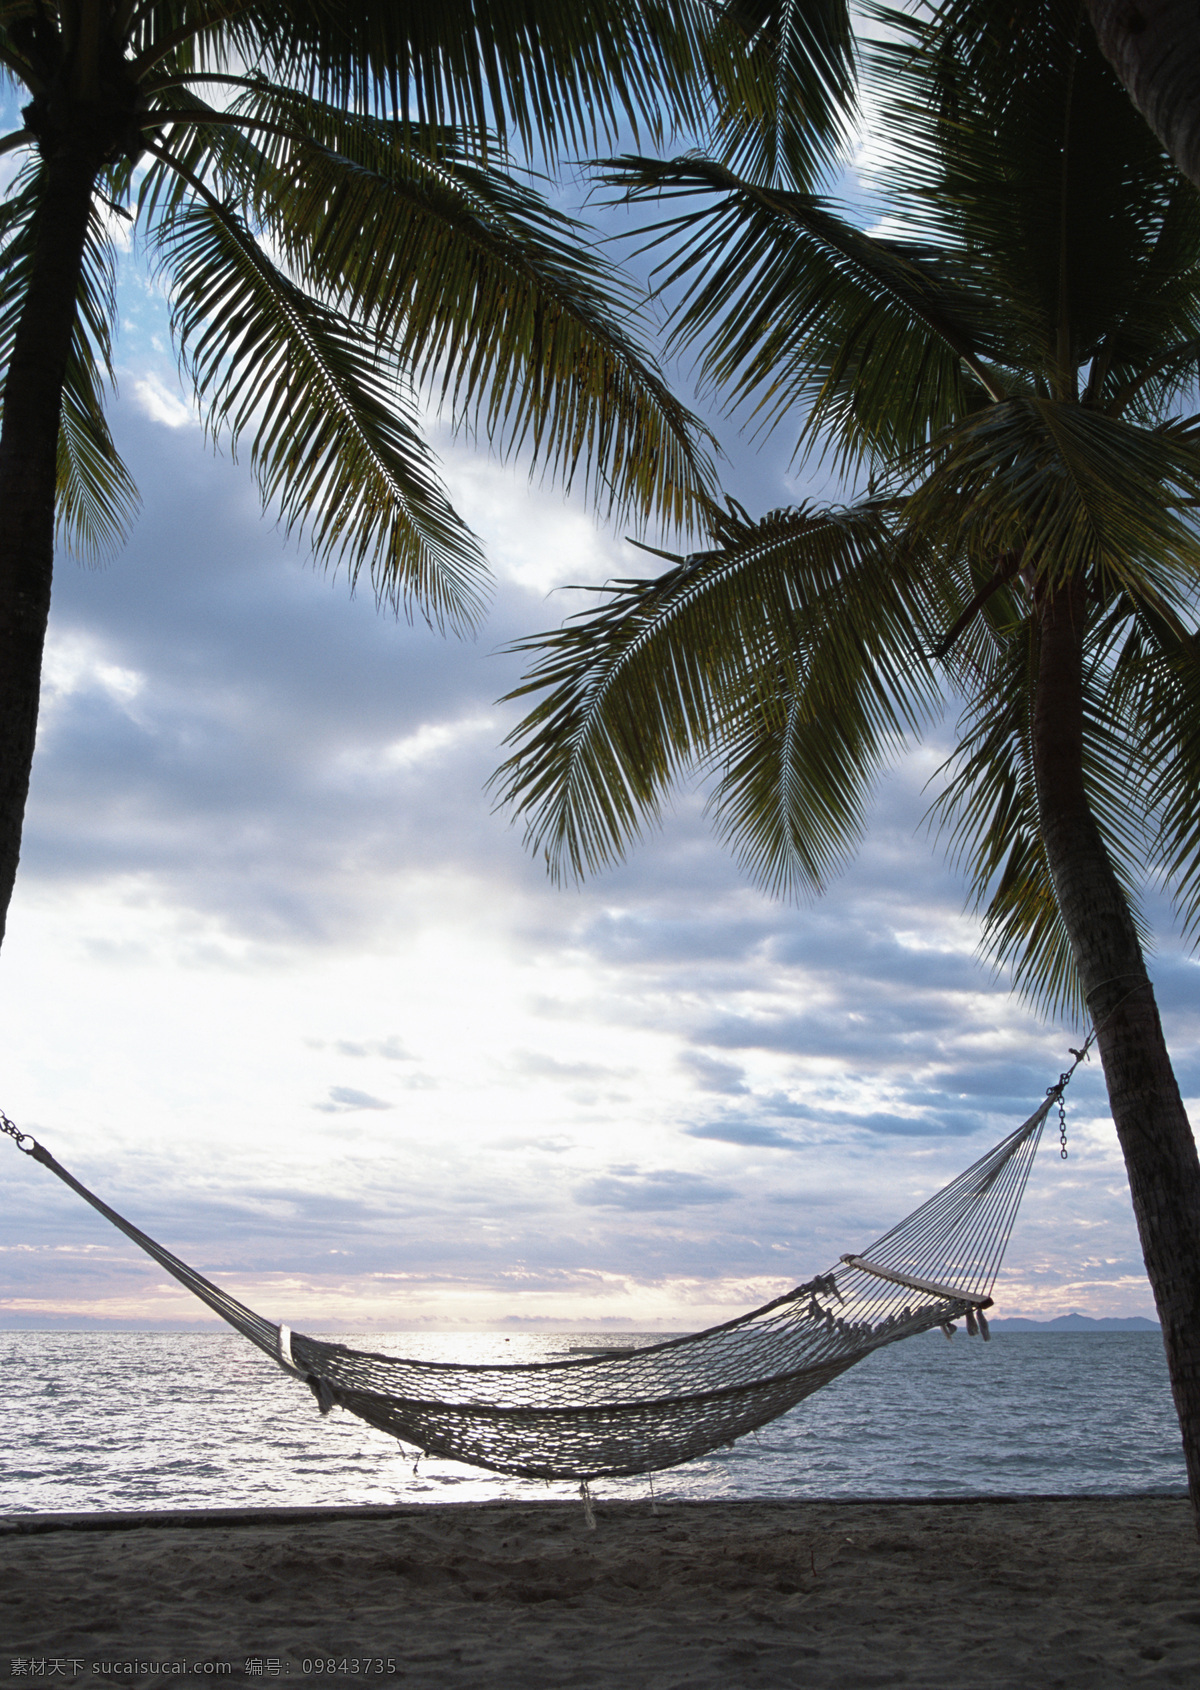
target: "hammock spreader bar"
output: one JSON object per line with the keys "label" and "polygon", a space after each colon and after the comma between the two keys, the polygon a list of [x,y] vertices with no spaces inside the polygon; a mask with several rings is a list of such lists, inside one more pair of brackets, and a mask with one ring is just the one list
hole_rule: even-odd
{"label": "hammock spreader bar", "polygon": [[302,1334],[260,1316],[142,1232],[71,1175],[44,1147],[0,1114],[0,1130],[85,1200],[182,1284],[289,1373],[308,1383],[323,1414],[337,1405],[421,1451],[503,1473],[578,1482],[668,1469],[730,1443],[780,1415],[872,1352],[903,1338],[940,1327],[950,1336],[958,1319],[987,1336],[984,1318],[1049,1109],[1062,1095],[1069,1072],[1022,1125],[872,1245],[748,1314],[701,1332],[640,1348],[520,1365],[439,1363],[361,1351]]}
{"label": "hammock spreader bar", "polygon": [[966,1293],[959,1289],[943,1286],[915,1276],[900,1273],[871,1262],[861,1256],[846,1254],[841,1257],[843,1263],[886,1281],[950,1300],[960,1300],[977,1307],[991,1307],[994,1300],[990,1297]]}

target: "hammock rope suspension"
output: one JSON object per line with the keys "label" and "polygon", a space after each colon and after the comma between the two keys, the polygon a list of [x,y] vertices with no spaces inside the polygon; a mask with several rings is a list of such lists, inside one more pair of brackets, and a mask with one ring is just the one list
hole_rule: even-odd
{"label": "hammock rope suspension", "polygon": [[72,1176],[44,1147],[0,1113],[0,1130],[79,1195],[212,1310],[311,1390],[323,1415],[337,1405],[422,1452],[517,1476],[571,1480],[585,1489],[590,1480],[667,1470],[727,1444],[781,1415],[875,1350],[938,1326],[951,1337],[960,1318],[970,1334],[988,1338],[986,1310],[1047,1118],[1070,1079],[1072,1066],[1025,1122],[881,1238],[756,1310],[705,1331],[644,1347],[521,1365],[476,1365],[408,1359],[363,1351],[302,1334],[255,1313],[134,1226]]}

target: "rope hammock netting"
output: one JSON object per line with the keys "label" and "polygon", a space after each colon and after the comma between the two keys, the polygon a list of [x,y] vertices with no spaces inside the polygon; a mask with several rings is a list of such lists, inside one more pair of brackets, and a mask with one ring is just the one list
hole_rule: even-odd
{"label": "rope hammock netting", "polygon": [[833,1268],[735,1320],[691,1335],[636,1349],[522,1365],[471,1365],[406,1359],[359,1350],[301,1334],[256,1314],[134,1226],[68,1173],[44,1147],[0,1113],[0,1128],[220,1316],[312,1391],[323,1415],[336,1405],[423,1452],[503,1473],[548,1480],[587,1480],[667,1470],[727,1444],[775,1419],[874,1351],[939,1326],[950,1337],[962,1318],[970,1335],[989,1336],[985,1315],[1048,1113],[1060,1098],[1074,1068],[1065,1073],[1028,1120],[897,1225],[859,1253],[845,1254]]}

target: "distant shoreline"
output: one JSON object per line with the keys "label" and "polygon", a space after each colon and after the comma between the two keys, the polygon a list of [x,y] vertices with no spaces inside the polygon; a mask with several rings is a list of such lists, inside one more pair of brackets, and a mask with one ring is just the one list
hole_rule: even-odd
{"label": "distant shoreline", "polygon": [[[496,1335],[561,1337],[576,1336],[613,1342],[630,1337],[661,1341],[683,1335],[681,1330],[650,1331],[637,1328],[626,1330],[567,1326],[551,1331],[543,1327],[519,1328],[482,1327],[477,1329],[455,1328],[357,1327],[353,1325],[304,1328],[314,1336],[350,1333],[399,1336],[410,1330],[433,1336],[466,1336],[476,1332]],[[1160,1331],[1159,1322],[1142,1316],[1114,1317],[1092,1317],[1074,1312],[1047,1320],[999,1316],[989,1319],[990,1329],[1006,1333],[1097,1333],[1123,1331]],[[0,1324],[0,1334],[102,1334],[106,1333],[147,1334],[228,1335],[229,1328],[214,1322],[137,1324],[120,1322],[87,1324],[62,1323],[50,1325]]]}
{"label": "distant shoreline", "polygon": [[992,1329],[1008,1332],[1075,1333],[1091,1333],[1113,1331],[1161,1331],[1159,1322],[1141,1316],[1119,1317],[1091,1317],[1077,1313],[1071,1313],[1048,1320],[1038,1320],[1022,1317],[998,1317],[988,1320]]}

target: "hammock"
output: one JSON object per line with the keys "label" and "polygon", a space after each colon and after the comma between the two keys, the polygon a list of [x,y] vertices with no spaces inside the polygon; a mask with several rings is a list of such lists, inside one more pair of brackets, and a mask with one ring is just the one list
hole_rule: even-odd
{"label": "hammock", "polygon": [[989,1336],[985,1314],[1046,1118],[1070,1076],[1066,1074],[1027,1121],[899,1224],[860,1252],[744,1316],[698,1333],[637,1349],[523,1365],[472,1365],[402,1359],[301,1335],[256,1314],[143,1233],[70,1175],[45,1148],[0,1114],[0,1127],[227,1322],[312,1390],[322,1415],[337,1405],[423,1452],[507,1474],[584,1482],[607,1476],[627,1476],[667,1469],[724,1446],[779,1416],[877,1349],[940,1326],[949,1338],[962,1318],[970,1335]]}

